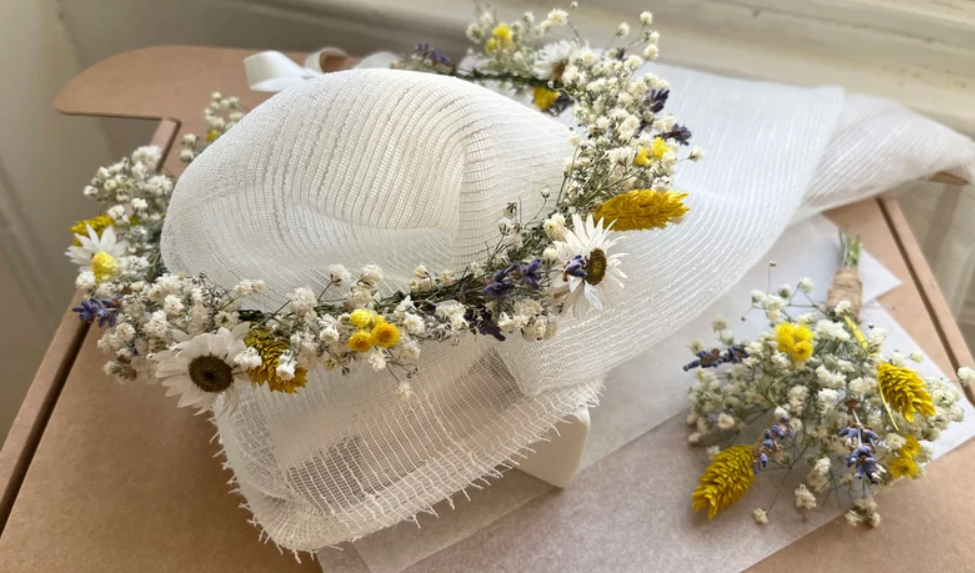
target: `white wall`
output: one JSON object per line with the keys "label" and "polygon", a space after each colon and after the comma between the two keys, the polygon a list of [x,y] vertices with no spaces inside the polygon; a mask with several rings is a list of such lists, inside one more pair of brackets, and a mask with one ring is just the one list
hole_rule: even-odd
{"label": "white wall", "polygon": [[[576,19],[586,37],[607,39],[619,20],[633,20],[640,9],[652,10],[662,34],[662,61],[729,75],[807,85],[838,84],[860,91],[895,99],[973,134],[975,129],[975,0],[583,0]],[[473,13],[474,0],[167,0],[60,0],[81,61],[88,65],[122,51],[149,45],[177,43],[300,50],[335,44],[359,55],[377,49],[405,50],[424,40],[449,53],[459,53],[466,44],[462,34]],[[526,10],[542,13],[569,0],[485,0],[506,16],[515,16]]]}
{"label": "white wall", "polygon": [[82,196],[81,189],[97,167],[110,159],[106,134],[97,120],[62,117],[53,110],[53,99],[65,82],[82,69],[61,17],[58,5],[52,0],[0,0],[0,69],[4,73],[0,86],[0,305],[0,440],[4,436],[67,303],[73,294],[74,270],[63,254],[70,237],[66,229],[77,219],[92,214],[96,207]]}

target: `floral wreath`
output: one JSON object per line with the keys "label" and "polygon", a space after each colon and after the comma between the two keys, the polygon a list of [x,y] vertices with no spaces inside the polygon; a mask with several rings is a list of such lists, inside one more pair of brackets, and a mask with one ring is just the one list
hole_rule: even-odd
{"label": "floral wreath", "polygon": [[[547,215],[525,219],[514,201],[500,215],[498,241],[485,260],[470,263],[462,272],[435,272],[419,264],[407,291],[381,298],[377,290],[384,277],[382,269],[369,263],[355,273],[338,264],[329,268],[330,280],[319,293],[300,286],[273,313],[247,309],[248,297],[262,293],[261,280],[242,280],[234,286],[213,284],[205,277],[169,273],[161,258],[160,238],[175,179],[157,170],[163,155],[158,147],[142,147],[112,166],[100,168],[83,193],[106,207],[103,214],[72,226],[76,241],[66,254],[81,268],[75,284],[87,298],[75,309],[81,320],[107,327],[98,347],[115,355],[104,370],[121,381],[161,378],[169,396],[179,395],[178,405],[208,410],[224,395],[224,411],[238,403],[238,389],[254,383],[276,392],[294,393],[307,384],[309,371],[319,366],[347,374],[363,360],[373,369],[390,371],[397,393],[407,398],[422,344],[481,334],[501,340],[515,333],[532,342],[556,336],[556,316],[569,311],[577,316],[610,303],[626,281],[614,231],[657,230],[678,222],[688,210],[683,193],[671,189],[675,165],[704,155],[696,146],[681,154],[692,134],[663,111],[669,95],[668,83],[652,74],[635,76],[646,61],[656,59],[658,34],[650,29],[651,13],[640,14],[641,30],[630,44],[595,51],[582,41],[564,10],[553,10],[538,24],[531,12],[512,23],[499,22],[494,11],[478,6],[476,20],[467,30],[478,65],[465,71],[425,43],[393,67],[450,76],[530,94],[535,107],[556,116],[571,107],[577,126],[568,139],[574,149],[559,190],[541,190]],[[204,115],[210,130],[204,136],[184,135],[179,158],[189,163],[245,116],[238,99],[214,93]],[[572,36],[537,47],[544,39],[565,28]],[[630,27],[624,22],[616,30],[614,44],[631,36]]]}

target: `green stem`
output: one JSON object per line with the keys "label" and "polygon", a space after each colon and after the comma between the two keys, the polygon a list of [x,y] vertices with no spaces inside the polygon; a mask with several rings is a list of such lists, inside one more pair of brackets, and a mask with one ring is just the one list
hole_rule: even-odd
{"label": "green stem", "polygon": [[840,231],[840,238],[842,258],[840,269],[850,269],[854,270],[858,269],[862,250],[862,240],[860,236],[851,236],[845,231]]}

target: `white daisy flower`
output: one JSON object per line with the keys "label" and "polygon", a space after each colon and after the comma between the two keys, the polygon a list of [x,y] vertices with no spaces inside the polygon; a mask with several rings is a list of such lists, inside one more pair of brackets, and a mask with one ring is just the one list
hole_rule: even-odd
{"label": "white daisy flower", "polygon": [[112,279],[119,273],[119,259],[125,255],[128,246],[125,241],[117,241],[114,226],[108,226],[102,231],[101,236],[89,225],[87,229],[88,235],[74,234],[81,246],[70,246],[66,254],[72,261],[80,267],[82,272],[92,272],[97,283]]}
{"label": "white daisy flower", "polygon": [[212,408],[218,396],[223,394],[225,399],[224,407],[221,413],[231,410],[239,403],[239,388],[248,383],[249,379],[244,368],[235,359],[247,349],[243,339],[249,328],[249,323],[240,323],[232,331],[222,327],[215,333],[204,333],[191,338],[183,332],[172,331],[178,343],[169,350],[153,354],[152,359],[157,362],[155,376],[163,379],[162,385],[167,387],[166,397],[180,395],[178,407],[192,406],[199,409],[197,414]]}
{"label": "white daisy flower", "polygon": [[618,242],[620,238],[611,238],[609,229],[603,227],[603,219],[595,225],[591,213],[584,222],[577,213],[573,218],[573,228],[566,232],[564,241],[555,242],[554,246],[558,252],[558,259],[562,264],[562,272],[553,279],[554,294],[557,298],[564,297],[562,311],[567,312],[570,308],[577,317],[582,317],[591,305],[601,310],[604,304],[611,302],[613,297],[623,289],[623,280],[627,276],[620,270],[621,258],[626,254],[619,253],[609,254],[610,249]]}
{"label": "white daisy flower", "polygon": [[545,80],[560,79],[561,75],[570,59],[576,49],[576,45],[570,42],[564,41],[547,44],[540,52],[533,69],[539,78]]}

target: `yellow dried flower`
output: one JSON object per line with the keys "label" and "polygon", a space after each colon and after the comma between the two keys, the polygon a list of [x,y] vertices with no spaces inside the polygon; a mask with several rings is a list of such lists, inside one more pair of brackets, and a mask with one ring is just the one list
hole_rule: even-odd
{"label": "yellow dried flower", "polygon": [[920,473],[920,469],[918,465],[912,458],[904,456],[898,456],[889,461],[887,469],[894,479],[899,479],[903,477],[917,477]]}
{"label": "yellow dried flower", "polygon": [[930,394],[927,390],[924,382],[914,371],[884,362],[877,368],[877,376],[878,386],[882,396],[891,408],[901,413],[906,421],[913,424],[915,413],[919,413],[925,417],[935,415],[935,409]]}
{"label": "yellow dried flower", "polygon": [[777,344],[780,351],[789,355],[796,362],[803,362],[807,360],[812,356],[813,350],[812,340],[814,336],[812,331],[804,325],[798,325],[787,322],[782,322],[776,326],[774,331]]}
{"label": "yellow dried flower", "polygon": [[[88,237],[87,227],[90,227],[100,236],[103,230],[108,227],[114,225],[114,221],[108,215],[99,215],[95,217],[78,221],[68,229],[71,233]],[[72,244],[76,246],[81,246],[81,243],[76,236]]]}
{"label": "yellow dried flower", "polygon": [[371,333],[371,343],[376,346],[387,348],[394,346],[399,341],[400,335],[398,327],[391,323],[381,321],[376,324]]}
{"label": "yellow dried flower", "polygon": [[594,213],[594,220],[604,219],[605,224],[614,223],[613,229],[619,231],[646,230],[665,227],[690,210],[682,202],[689,194],[677,192],[659,192],[648,189],[637,189],[614,197],[605,202]]}
{"label": "yellow dried flower", "polygon": [[905,438],[905,443],[898,451],[899,455],[906,457],[913,458],[920,454],[921,448],[919,441],[912,435],[907,435]]}
{"label": "yellow dried flower", "polygon": [[245,344],[257,351],[262,361],[259,367],[247,371],[252,383],[260,385],[267,384],[271,391],[287,393],[295,393],[297,389],[305,386],[307,382],[307,371],[302,368],[295,368],[294,378],[286,381],[277,374],[277,368],[282,354],[289,349],[289,344],[282,339],[274,336],[265,330],[259,329],[252,329],[245,338]]}
{"label": "yellow dried flower", "polygon": [[800,341],[793,346],[790,353],[792,358],[795,362],[804,362],[813,356],[813,347],[811,343],[806,341]]}
{"label": "yellow dried flower", "polygon": [[359,308],[352,312],[349,317],[350,323],[357,328],[366,328],[372,326],[372,325],[376,318],[376,313],[372,310],[363,308]]}
{"label": "yellow dried flower", "polygon": [[497,48],[497,41],[493,38],[487,40],[485,44],[485,51],[488,53],[493,53]]}
{"label": "yellow dried flower", "polygon": [[99,251],[91,258],[91,267],[95,280],[96,284],[112,279],[119,273],[119,265],[117,259],[109,253],[104,251]]}
{"label": "yellow dried flower", "polygon": [[655,159],[659,161],[663,158],[666,153],[670,151],[669,147],[666,143],[662,137],[658,137],[653,140],[650,152],[650,155]]}
{"label": "yellow dried flower", "polygon": [[780,351],[785,352],[790,352],[795,343],[795,337],[794,335],[795,329],[794,325],[788,322],[784,322],[777,324],[774,330],[776,342]]}
{"label": "yellow dried flower", "polygon": [[348,347],[352,350],[358,352],[366,352],[372,348],[373,344],[371,333],[367,330],[358,330],[351,335],[348,341]]}
{"label": "yellow dried flower", "polygon": [[648,153],[649,153],[647,149],[643,147],[639,147],[636,155],[634,159],[634,165],[641,167],[645,167],[651,163]]}
{"label": "yellow dried flower", "polygon": [[738,445],[727,449],[715,455],[711,463],[699,480],[700,484],[692,494],[694,512],[707,508],[709,519],[713,518],[719,511],[737,502],[747,491],[753,482],[755,477],[752,466],[753,460],[753,447],[748,445]]}
{"label": "yellow dried flower", "polygon": [[541,110],[546,110],[552,107],[556,102],[559,96],[559,92],[540,86],[534,88],[533,95],[533,102],[536,107]]}
{"label": "yellow dried flower", "polygon": [[218,139],[222,135],[220,131],[216,129],[212,129],[207,132],[206,137],[207,141],[212,143]]}
{"label": "yellow dried flower", "polygon": [[498,24],[492,31],[493,38],[496,42],[496,46],[503,48],[512,48],[514,45],[511,28],[505,24]]}
{"label": "yellow dried flower", "polygon": [[804,325],[794,325],[793,332],[793,336],[797,343],[802,342],[811,342],[814,337],[813,331]]}

